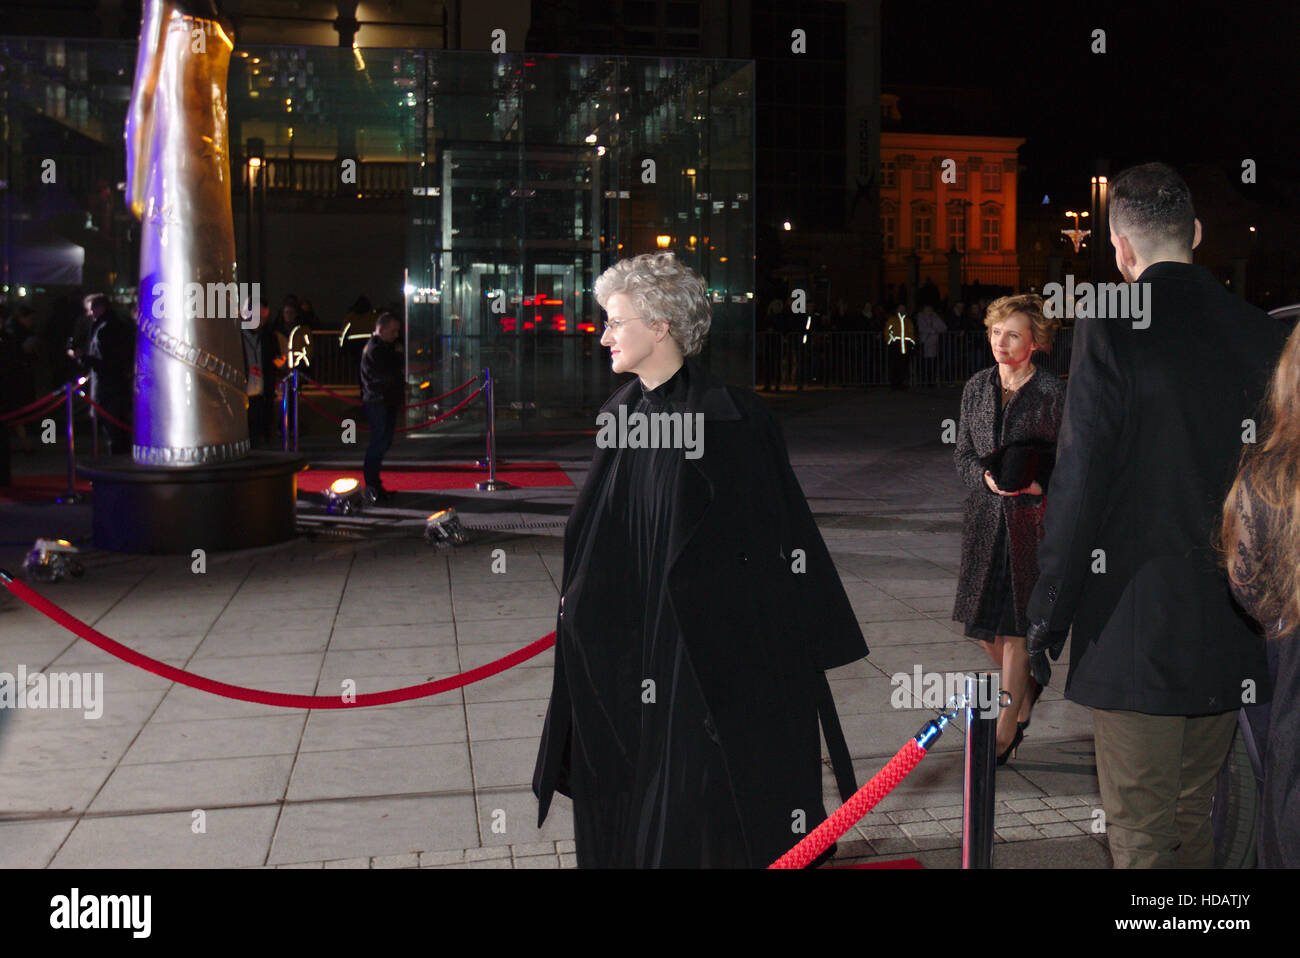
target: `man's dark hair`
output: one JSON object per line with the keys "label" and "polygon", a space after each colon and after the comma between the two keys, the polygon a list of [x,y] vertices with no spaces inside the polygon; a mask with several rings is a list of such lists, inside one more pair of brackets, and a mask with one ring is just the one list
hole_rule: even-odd
{"label": "man's dark hair", "polygon": [[83,298],[83,305],[86,310],[91,311],[95,305],[103,305],[106,309],[111,305],[108,296],[101,292],[87,295]]}
{"label": "man's dark hair", "polygon": [[1188,185],[1173,168],[1163,163],[1151,162],[1126,169],[1110,183],[1109,218],[1116,234],[1136,234],[1155,248],[1175,247],[1181,250],[1191,250],[1193,242],[1195,213]]}
{"label": "man's dark hair", "polygon": [[395,323],[400,325],[401,319],[392,312],[385,311],[376,318],[375,331],[381,330],[389,323]]}

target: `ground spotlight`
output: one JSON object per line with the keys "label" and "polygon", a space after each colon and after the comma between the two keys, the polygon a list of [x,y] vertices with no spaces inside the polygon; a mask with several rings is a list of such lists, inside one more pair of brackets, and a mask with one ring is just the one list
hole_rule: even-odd
{"label": "ground spotlight", "polygon": [[445,508],[427,517],[424,537],[427,542],[441,547],[463,545],[467,540],[467,536],[459,521],[454,508]]}
{"label": "ground spotlight", "polygon": [[363,494],[358,481],[354,478],[340,478],[331,483],[325,493],[325,502],[327,514],[350,515],[360,512],[363,504]]}
{"label": "ground spotlight", "polygon": [[60,581],[68,576],[78,577],[84,574],[84,568],[75,557],[79,550],[66,539],[38,538],[23,563],[24,572],[29,581],[50,582]]}

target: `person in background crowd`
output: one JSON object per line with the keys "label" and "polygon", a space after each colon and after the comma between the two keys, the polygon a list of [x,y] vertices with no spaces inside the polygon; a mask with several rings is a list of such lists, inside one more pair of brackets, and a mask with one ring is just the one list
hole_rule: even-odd
{"label": "person in background crowd", "polygon": [[297,325],[304,326],[308,332],[312,331],[320,326],[320,321],[313,308],[311,301],[303,298],[300,302],[300,306],[297,317]]}
{"label": "person in background crowd", "polygon": [[135,326],[119,318],[104,293],[95,293],[84,298],[84,306],[91,323],[89,343],[84,353],[69,348],[69,354],[88,370],[90,375],[90,397],[111,416],[125,425],[116,425],[97,410],[92,410],[92,418],[113,455],[130,454],[131,446],[129,427],[132,415],[135,356]]}
{"label": "person in background crowd", "polygon": [[[38,345],[35,312],[29,305],[21,304],[13,309],[13,314],[0,322],[0,412],[21,408],[36,400],[35,367]],[[18,423],[12,426],[24,451],[31,452],[34,447],[26,432],[26,424]],[[0,425],[0,430],[8,431],[8,427]]]}
{"label": "person in background crowd", "polygon": [[354,365],[359,364],[362,352],[369,337],[369,332],[373,330],[378,313],[372,306],[371,301],[364,295],[360,295],[349,308],[344,316],[341,333],[341,347]]}
{"label": "person in background crowd", "polygon": [[399,408],[404,397],[404,368],[401,347],[397,342],[401,329],[401,321],[392,312],[384,312],[377,318],[374,332],[364,349],[360,365],[361,395],[368,422],[370,437],[364,461],[365,497],[368,503],[381,502],[390,498],[390,494],[383,486],[381,478],[382,459],[392,444]]}
{"label": "person in background crowd", "polygon": [[967,336],[967,369],[974,370],[984,368],[991,357],[989,351],[989,343],[984,323],[985,309],[977,302],[973,301],[966,306],[964,327],[968,332],[977,334]]}
{"label": "person in background crowd", "polygon": [[1298,325],[1291,333],[1269,387],[1265,418],[1257,443],[1244,445],[1241,465],[1224,504],[1220,531],[1223,558],[1234,597],[1265,631],[1273,696],[1268,718],[1263,764],[1264,779],[1259,840],[1259,865],[1266,868],[1300,868],[1300,548],[1300,329]]}
{"label": "person in background crowd", "polygon": [[917,335],[921,344],[923,363],[923,384],[928,385],[937,385],[939,381],[939,362],[938,358],[940,339],[948,329],[947,325],[933,307],[927,304],[921,310],[917,318]]}
{"label": "person in background crowd", "polygon": [[[247,381],[249,437],[252,443],[259,444],[269,441],[271,407],[266,388],[266,373],[263,355],[263,337],[259,328],[240,328]],[[246,304],[243,315],[246,319],[252,308]]]}
{"label": "person in background crowd", "polygon": [[[1029,726],[1032,706],[1043,689],[1030,678],[1025,636],[1028,628],[1026,606],[1038,575],[1035,553],[1043,534],[1043,518],[1057,435],[1064,407],[1065,385],[1050,373],[1036,369],[1029,359],[1034,352],[1050,350],[1059,322],[1044,315],[1041,296],[1028,294],[1001,298],[992,305],[985,319],[996,365],[973,375],[964,387],[954,459],[961,479],[970,492],[965,505],[961,560],[953,619],[965,623],[965,636],[979,640],[993,663],[1001,669],[1000,688],[1011,693],[1013,706],[1000,710],[996,734],[999,765],[1004,764],[1017,748]],[[997,476],[980,460],[1001,452]],[[1024,466],[1018,469],[1010,460],[1021,455]]]}
{"label": "person in background crowd", "polygon": [[260,306],[260,321],[255,330],[259,343],[263,384],[262,389],[263,403],[266,414],[260,421],[262,442],[268,445],[271,443],[273,431],[278,432],[282,430],[281,418],[276,410],[276,392],[283,376],[286,363],[281,346],[281,341],[271,314],[270,308],[264,301]]}
{"label": "person in background crowd", "polygon": [[1212,541],[1242,448],[1244,421],[1253,419],[1285,340],[1283,325],[1227,290],[1207,269],[1191,262],[1202,233],[1186,183],[1169,165],[1151,162],[1124,171],[1110,183],[1109,223],[1116,264],[1125,281],[1145,286],[1143,323],[1107,318],[1079,319],[1075,325],[1070,379],[1043,542],[1037,555],[1041,574],[1030,601],[1027,645],[1032,671],[1041,684],[1050,676],[1049,654],[1059,656],[1072,626],[1070,665],[1064,695],[1092,712],[1097,770],[1110,849],[1116,868],[1210,867],[1215,859],[1211,811],[1216,784],[1236,728],[1244,689],[1268,687],[1264,643],[1234,605]]}
{"label": "person in background crowd", "polygon": [[888,361],[890,385],[893,390],[904,390],[908,388],[908,374],[916,349],[916,329],[915,320],[907,314],[906,307],[900,304],[886,322],[884,329],[884,338]]}

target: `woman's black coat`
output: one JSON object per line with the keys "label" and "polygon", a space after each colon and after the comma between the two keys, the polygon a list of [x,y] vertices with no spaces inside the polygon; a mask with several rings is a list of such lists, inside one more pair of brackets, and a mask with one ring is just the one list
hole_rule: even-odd
{"label": "woman's black coat", "polygon": [[[700,683],[715,728],[682,729],[679,734],[698,737],[703,749],[720,740],[738,805],[752,867],[765,867],[804,836],[793,829],[802,810],[809,832],[823,819],[820,711],[842,795],[857,788],[823,672],[863,657],[868,651],[854,613],[792,469],[781,433],[769,410],[752,391],[727,386],[689,359],[688,410],[704,414],[702,456],[683,460],[669,543],[668,599]],[[561,642],[557,643],[553,687],[532,785],[539,800],[539,828],[556,790],[567,795],[572,708]],[[566,525],[561,603],[557,617],[579,615],[591,622],[616,619],[611,609],[565,609],[563,592],[572,583],[574,551],[584,524],[593,518],[590,505],[614,456],[600,447]],[[634,405],[641,386],[634,378],[609,398],[602,411]],[[806,571],[793,572],[795,549],[805,552]]]}
{"label": "woman's black coat", "polygon": [[1001,398],[1001,384],[997,365],[973,375],[964,388],[954,457],[959,475],[970,492],[965,505],[962,540],[962,554],[953,618],[967,623],[976,614],[985,584],[990,576],[995,539],[1000,523],[1006,523],[1011,561],[1011,577],[1018,635],[1025,635],[1028,625],[1025,610],[1038,574],[1037,549],[1044,532],[1045,495],[999,496],[986,487],[980,458],[1009,443],[1025,440],[1055,444],[1064,408],[1065,387],[1061,380],[1041,368],[1017,390],[1003,411],[1001,435],[994,435],[997,413]]}

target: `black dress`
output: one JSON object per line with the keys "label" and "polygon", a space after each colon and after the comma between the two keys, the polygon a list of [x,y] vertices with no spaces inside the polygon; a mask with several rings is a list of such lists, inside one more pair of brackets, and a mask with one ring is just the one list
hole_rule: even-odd
{"label": "black dress", "polygon": [[[990,572],[980,597],[976,615],[965,623],[965,636],[991,643],[997,635],[1017,635],[1016,614],[1013,593],[1010,555],[1006,520],[1003,516],[994,541]],[[994,432],[1000,439],[1002,431],[1003,416],[1007,400],[1005,393],[995,412]]]}
{"label": "black dress", "polygon": [[[578,867],[736,867],[747,863],[743,832],[720,745],[716,740],[701,743],[697,730],[714,726],[667,596],[668,541],[683,450],[620,448],[594,504],[597,520],[588,524],[576,551],[576,572],[565,598],[574,608],[596,589],[619,597],[617,618],[579,626],[580,616],[564,615],[561,639],[572,688],[573,722],[571,785]],[[688,390],[686,365],[656,390],[644,390],[632,412],[648,413],[682,409]]]}

